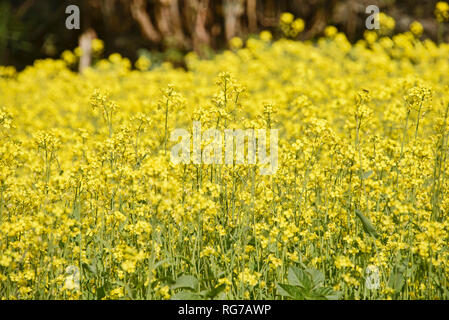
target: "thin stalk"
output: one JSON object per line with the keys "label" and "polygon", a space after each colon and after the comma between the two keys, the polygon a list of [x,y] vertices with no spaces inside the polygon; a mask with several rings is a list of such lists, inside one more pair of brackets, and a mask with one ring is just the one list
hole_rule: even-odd
{"label": "thin stalk", "polygon": [[418,130],[420,121],[420,118],[422,106],[422,100],[421,102],[418,110],[417,121],[417,122],[415,130],[415,141],[416,139],[418,134]]}
{"label": "thin stalk", "polygon": [[2,221],[3,205],[4,199],[3,201],[4,187],[3,183],[1,184],[0,195],[0,222]]}
{"label": "thin stalk", "polygon": [[168,119],[168,111],[169,101],[168,98],[166,102],[165,115],[165,154],[164,152],[165,156],[167,152],[167,141]]}
{"label": "thin stalk", "polygon": [[410,115],[411,111],[411,109],[408,109],[407,112],[406,120],[405,125],[403,131],[403,136],[401,144],[401,151],[400,158],[402,158],[403,154],[404,145],[406,137],[408,125]]}

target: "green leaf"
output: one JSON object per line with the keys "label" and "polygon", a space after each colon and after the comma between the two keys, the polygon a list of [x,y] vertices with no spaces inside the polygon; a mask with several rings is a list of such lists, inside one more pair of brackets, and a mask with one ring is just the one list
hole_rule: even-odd
{"label": "green leaf", "polygon": [[371,170],[366,172],[365,171],[362,175],[363,180],[364,179],[368,179],[373,173],[373,171]]}
{"label": "green leaf", "polygon": [[324,275],[321,271],[314,269],[308,268],[307,267],[305,271],[311,276],[312,284],[313,282],[313,287],[316,288],[324,284],[325,279]]}
{"label": "green leaf", "polygon": [[284,297],[285,297],[296,300],[300,300],[304,299],[304,297],[303,293],[300,288],[292,285],[284,284],[277,284],[276,287],[277,285],[278,294]]}
{"label": "green leaf", "polygon": [[86,264],[88,263],[84,263],[82,264],[83,270],[95,275],[97,274],[97,269],[95,265],[94,264],[90,265]]}
{"label": "green leaf", "polygon": [[389,279],[388,284],[389,287],[395,290],[395,294],[401,291],[405,283],[404,272],[400,268],[396,267],[395,267],[391,270]]}
{"label": "green leaf", "polygon": [[331,287],[324,287],[325,277],[321,271],[314,269],[305,267],[305,271],[297,267],[291,266],[288,271],[288,278],[289,284],[277,284],[278,294],[291,299],[300,300],[336,300],[341,298],[341,293],[333,290]]}
{"label": "green leaf", "polygon": [[314,290],[313,293],[317,298],[317,299],[328,300],[337,300],[341,298],[341,292],[335,291],[332,288],[328,287],[321,287]]}
{"label": "green leaf", "polygon": [[171,289],[188,288],[186,289],[197,290],[198,288],[198,281],[196,278],[196,277],[189,275],[182,275],[184,276],[180,276],[175,282],[175,284],[171,286]]}
{"label": "green leaf", "polygon": [[213,288],[206,293],[206,298],[213,299],[217,296],[226,288],[226,284],[223,283],[218,286],[214,288]]}
{"label": "green leaf", "polygon": [[364,216],[360,210],[356,209],[355,208],[355,212],[357,216],[361,221],[363,225],[366,232],[367,232],[374,237],[377,237],[378,235],[373,225],[369,219],[365,216]]}
{"label": "green leaf", "polygon": [[309,275],[303,270],[293,266],[290,266],[288,272],[288,281],[290,285],[294,286],[298,286],[303,288],[307,288],[311,287],[311,282],[309,278]]}
{"label": "green leaf", "polygon": [[175,294],[171,297],[171,300],[201,300],[201,296],[198,294],[193,292],[187,291],[182,291]]}
{"label": "green leaf", "polygon": [[275,243],[269,243],[268,246],[268,252],[273,253],[275,253],[277,250],[277,244]]}
{"label": "green leaf", "polygon": [[96,296],[97,300],[101,300],[102,298],[106,296],[106,292],[105,291],[104,286],[97,288],[96,291]]}
{"label": "green leaf", "polygon": [[167,259],[163,259],[165,260],[162,260],[153,265],[152,269],[156,269],[165,263],[169,262],[169,260]]}

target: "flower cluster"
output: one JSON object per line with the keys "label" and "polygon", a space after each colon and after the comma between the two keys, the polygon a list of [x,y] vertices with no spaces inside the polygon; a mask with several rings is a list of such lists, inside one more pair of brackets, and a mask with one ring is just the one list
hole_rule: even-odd
{"label": "flower cluster", "polygon": [[437,3],[435,7],[435,16],[437,20],[439,23],[448,22],[449,20],[449,4],[446,2],[441,1]]}
{"label": "flower cluster", "polygon": [[280,22],[279,26],[282,32],[286,37],[293,38],[297,37],[299,33],[300,33],[304,30],[305,26],[305,21],[300,18],[295,18],[291,13],[287,12],[281,14],[280,18]]}

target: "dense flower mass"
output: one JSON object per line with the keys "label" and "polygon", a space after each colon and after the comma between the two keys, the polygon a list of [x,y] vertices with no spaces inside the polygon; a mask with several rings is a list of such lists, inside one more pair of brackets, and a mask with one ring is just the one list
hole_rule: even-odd
{"label": "dense flower mass", "polygon": [[[346,299],[448,299],[449,260],[448,243],[449,186],[448,169],[449,45],[418,40],[419,26],[415,24],[414,31],[389,37],[367,31],[364,39],[353,45],[333,27],[326,28],[326,36],[315,43],[283,39],[272,43],[268,31],[243,43],[234,40],[234,50],[224,52],[207,61],[189,54],[186,69],[177,69],[168,64],[154,65],[146,58],[139,59],[135,70],[127,59],[115,54],[78,74],[70,70],[78,54],[65,51],[62,60],[42,60],[20,72],[0,66],[0,299],[168,299],[188,290],[204,297],[270,299],[281,298],[275,284],[286,282],[288,267],[299,266],[322,271],[325,284]],[[279,167],[275,175],[260,175],[259,164],[176,164],[170,163],[171,133],[176,127],[191,130],[193,121],[200,121],[203,129],[279,128]],[[281,19],[292,36],[303,29],[302,23],[287,15]]]}

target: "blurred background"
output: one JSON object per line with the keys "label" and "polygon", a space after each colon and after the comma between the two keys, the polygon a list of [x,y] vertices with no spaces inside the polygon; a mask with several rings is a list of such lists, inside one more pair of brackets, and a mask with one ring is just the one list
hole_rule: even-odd
{"label": "blurred background", "polygon": [[[270,30],[274,38],[280,37],[279,18],[283,12],[289,12],[305,21],[305,29],[296,38],[301,39],[313,39],[323,35],[323,31],[327,25],[333,25],[345,33],[350,41],[355,41],[363,36],[365,30],[366,6],[373,4],[396,20],[394,32],[402,32],[407,30],[413,21],[419,21],[424,28],[423,37],[437,39],[438,25],[434,15],[436,1],[430,0],[276,0],[78,0],[0,0],[0,65],[12,65],[20,69],[39,58],[58,58],[65,49],[71,50],[82,45],[83,40],[97,38],[104,40],[104,55],[117,52],[134,61],[142,54],[151,56],[152,61],[169,61],[177,65],[182,65],[184,53],[196,51],[200,56],[207,57],[228,46],[231,39],[238,36],[244,39],[263,30]],[[78,5],[81,11],[81,28],[77,30],[66,30],[65,21],[68,16],[65,12],[66,7],[73,4]]]}

